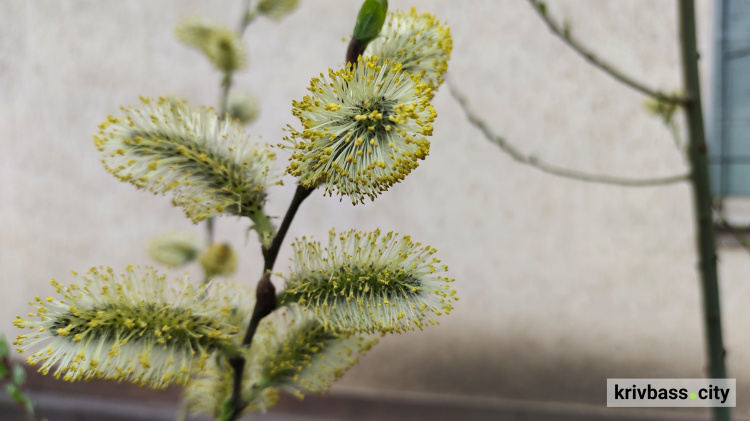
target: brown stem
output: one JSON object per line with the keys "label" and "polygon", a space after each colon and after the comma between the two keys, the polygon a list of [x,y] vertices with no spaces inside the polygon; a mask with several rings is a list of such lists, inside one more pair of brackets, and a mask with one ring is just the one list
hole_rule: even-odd
{"label": "brown stem", "polygon": [[311,194],[314,189],[307,188],[300,185],[298,185],[291,203],[276,235],[267,249],[263,248],[264,261],[265,259],[264,271],[268,272],[272,271],[282,243],[291,224],[291,223],[303,201]]}
{"label": "brown stem", "polygon": [[242,342],[242,346],[250,347],[255,333],[261,320],[277,308],[275,288],[270,279],[270,272],[265,272],[257,286],[256,291],[256,304],[247,330]]}
{"label": "brown stem", "polygon": [[[256,303],[245,335],[242,342],[242,346],[249,348],[251,347],[253,338],[261,320],[276,309],[276,299],[275,288],[270,280],[270,272],[266,272],[261,278],[256,289]],[[243,374],[246,362],[244,357],[239,356],[229,359],[230,366],[234,369],[232,396],[231,395],[232,415],[232,420],[239,415],[247,404],[242,402],[241,395]]]}
{"label": "brown stem", "polygon": [[350,42],[347,49],[346,58],[347,63],[352,65],[353,68],[356,65],[358,58],[364,51],[367,45],[359,39],[353,37]]}
{"label": "brown stem", "polygon": [[[281,224],[269,247],[262,249],[264,258],[264,272],[256,288],[256,303],[242,343],[243,347],[250,348],[255,334],[261,320],[276,309],[277,303],[275,288],[270,279],[271,274],[281,246],[291,224],[301,204],[315,190],[298,185],[291,203]],[[241,394],[244,369],[246,362],[244,357],[237,356],[229,359],[229,363],[233,370],[233,386],[231,400],[232,411],[227,421],[235,421],[247,405],[242,400]]]}

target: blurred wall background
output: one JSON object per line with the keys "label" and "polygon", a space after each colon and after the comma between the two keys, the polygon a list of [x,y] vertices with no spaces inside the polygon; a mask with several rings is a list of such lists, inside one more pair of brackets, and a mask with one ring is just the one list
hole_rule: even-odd
{"label": "blurred wall background", "polygon": [[[469,125],[444,84],[433,102],[438,113],[430,156],[400,184],[374,202],[356,206],[314,193],[292,226],[289,238],[305,235],[323,239],[331,227],[394,230],[437,248],[439,257],[450,266],[460,298],[454,313],[422,332],[385,337],[336,387],[365,388],[383,393],[404,391],[477,397],[603,404],[606,377],[703,377],[705,362],[689,185],[637,188],[606,186],[556,178],[514,162]],[[141,192],[106,173],[91,140],[98,124],[122,105],[138,104],[138,96],[182,95],[194,104],[217,105],[220,76],[199,53],[176,42],[172,29],[182,16],[208,15],[236,27],[241,9],[240,1],[99,1],[5,0],[0,5],[0,331],[14,338],[13,317],[27,312],[26,302],[35,295],[48,295],[50,277],[69,283],[71,271],[102,264],[119,270],[129,263],[150,264],[145,247],[153,235],[171,230],[189,230],[203,235],[203,226],[194,227],[168,199]],[[634,177],[665,176],[687,171],[682,154],[658,119],[643,112],[644,98],[590,66],[553,36],[526,2],[505,0],[440,1],[390,0],[391,9],[412,7],[433,13],[449,24],[455,42],[448,77],[469,99],[472,109],[510,142],[548,162],[589,172]],[[286,124],[299,125],[290,113],[292,100],[303,97],[310,78],[341,64],[360,1],[303,0],[299,9],[278,24],[260,18],[245,32],[251,66],[237,77],[236,88],[252,90],[261,100],[261,117],[248,130],[252,137],[276,145]],[[547,5],[551,16],[571,21],[573,33],[603,58],[653,87],[672,92],[681,87],[675,3],[655,0],[559,0]],[[750,386],[750,338],[746,303],[750,295],[750,255],[741,249],[720,249],[720,269],[729,373],[738,379],[740,413],[748,414],[745,397]],[[224,217],[217,222],[217,238],[235,245],[243,258],[234,281],[254,285],[263,267],[255,238],[244,239],[248,222]],[[697,1],[704,96],[710,77],[712,1]],[[271,190],[270,213],[282,216],[295,185],[288,177],[284,187]],[[290,249],[284,248],[276,270],[285,272]],[[288,154],[280,152],[278,169],[284,168]]]}

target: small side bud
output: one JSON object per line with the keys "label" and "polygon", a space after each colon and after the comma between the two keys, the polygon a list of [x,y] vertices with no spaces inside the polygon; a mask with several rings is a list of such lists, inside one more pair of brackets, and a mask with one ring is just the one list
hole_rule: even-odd
{"label": "small side bud", "polygon": [[536,5],[541,13],[542,15],[546,16],[547,12],[547,8],[545,3],[543,2],[537,2]]}
{"label": "small side bud", "polygon": [[257,7],[257,12],[277,21],[285,16],[295,10],[300,0],[261,0]]}
{"label": "small side bud", "polygon": [[244,68],[247,64],[247,55],[244,44],[237,34],[216,21],[202,17],[189,17],[181,21],[174,30],[179,40],[190,46],[201,50],[216,68],[225,72],[233,72]]}
{"label": "small side bud", "polygon": [[168,232],[153,238],[148,247],[149,256],[154,260],[172,267],[178,267],[196,259],[200,251],[201,245],[199,240],[195,235],[185,232]]}
{"label": "small side bud", "polygon": [[[651,114],[659,117],[667,124],[671,123],[675,114],[678,109],[678,105],[672,102],[668,102],[660,98],[654,99],[650,98],[645,101],[644,106],[645,110]],[[661,95],[667,96],[660,92]]]}
{"label": "small side bud", "polygon": [[261,319],[265,317],[275,310],[277,305],[275,288],[273,284],[270,280],[270,273],[266,272],[263,276],[256,287],[256,305],[253,317],[258,317]]}
{"label": "small side bud", "polygon": [[228,95],[227,113],[233,118],[244,124],[248,124],[256,119],[259,113],[259,101],[254,95],[248,92],[236,92],[234,91]]}
{"label": "small side bud", "polygon": [[237,264],[237,255],[229,244],[212,244],[201,257],[200,262],[205,272],[207,277],[220,276],[227,276],[231,275],[235,272]]}

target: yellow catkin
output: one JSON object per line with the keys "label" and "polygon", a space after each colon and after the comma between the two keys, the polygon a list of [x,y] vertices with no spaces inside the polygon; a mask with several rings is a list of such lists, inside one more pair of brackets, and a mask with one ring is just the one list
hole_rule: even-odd
{"label": "yellow catkin", "polygon": [[221,285],[207,292],[204,287],[194,287],[184,279],[170,283],[152,268],[138,268],[130,266],[119,276],[110,268],[92,268],[78,279],[79,283],[66,286],[53,280],[52,285],[62,297],[34,303],[38,310],[27,318],[18,317],[13,324],[19,328],[38,330],[34,335],[19,335],[14,343],[20,352],[32,351],[27,360],[30,365],[37,366],[40,372],[68,381],[96,379],[126,381],[148,387],[160,389],[172,383],[185,384],[195,373],[204,369],[207,358],[215,351],[232,344],[246,318],[247,314],[237,314],[238,303],[250,294],[237,286]]}
{"label": "yellow catkin", "polygon": [[384,234],[377,230],[369,233],[351,231],[341,234],[331,230],[327,247],[304,239],[293,244],[294,254],[292,271],[287,278],[283,297],[288,302],[295,302],[315,315],[323,324],[339,330],[359,332],[401,332],[436,323],[436,317],[450,313],[457,298],[450,284],[455,280],[439,274],[448,270],[435,256],[436,249],[413,242],[410,237],[390,233]]}
{"label": "yellow catkin", "polygon": [[414,8],[407,12],[399,10],[388,14],[386,21],[379,37],[369,44],[364,54],[368,56],[375,56],[379,58],[378,65],[386,60],[401,65],[403,71],[421,76],[422,82],[426,84],[429,90],[427,94],[431,99],[439,87],[444,81],[444,75],[447,71],[452,47],[452,39],[449,28],[440,23],[435,16],[428,13],[418,14]]}
{"label": "yellow catkin", "polygon": [[410,173],[429,152],[429,141],[425,138],[432,135],[432,124],[437,114],[429,101],[429,87],[420,81],[420,76],[403,72],[400,65],[393,65],[386,60],[377,66],[367,66],[378,62],[377,56],[364,59],[360,57],[358,66],[328,73],[312,79],[309,90],[311,94],[298,101],[293,101],[293,114],[299,118],[304,128],[300,131],[289,127],[290,136],[286,137],[287,144],[281,146],[293,149],[287,173],[300,178],[300,183],[308,188],[324,184],[327,192],[349,197],[354,204],[363,202],[365,198],[373,199]]}

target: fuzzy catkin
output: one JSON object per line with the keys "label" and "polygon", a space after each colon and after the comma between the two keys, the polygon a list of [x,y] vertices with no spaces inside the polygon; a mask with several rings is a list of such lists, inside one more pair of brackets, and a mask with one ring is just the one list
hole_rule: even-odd
{"label": "fuzzy catkin", "polygon": [[290,136],[286,137],[284,147],[293,149],[287,173],[300,178],[300,184],[310,188],[325,185],[326,192],[332,195],[335,190],[340,196],[348,196],[353,204],[362,203],[366,197],[372,199],[403,179],[428,155],[430,144],[426,137],[431,136],[436,113],[428,98],[429,87],[420,81],[420,77],[402,72],[400,63],[378,62],[376,57],[360,58],[356,67],[337,71],[329,70],[328,75],[313,78],[308,89],[311,93],[300,101],[293,101],[293,114],[299,118],[303,127],[302,131],[289,127]]}
{"label": "fuzzy catkin", "polygon": [[439,87],[444,81],[444,75],[447,71],[452,49],[452,39],[449,28],[440,23],[438,19],[429,13],[418,14],[413,8],[408,12],[399,10],[388,14],[380,35],[367,46],[364,55],[377,57],[381,62],[385,60],[402,65],[402,70],[408,73],[420,75],[422,82],[427,84],[431,89],[428,94],[431,100]]}
{"label": "fuzzy catkin", "polygon": [[380,230],[368,233],[352,231],[341,234],[330,231],[327,247],[304,239],[293,244],[295,253],[293,270],[287,278],[283,297],[286,302],[295,302],[315,315],[325,326],[344,331],[365,332],[401,332],[437,323],[435,316],[449,314],[453,308],[452,303],[458,299],[449,284],[455,280],[438,274],[447,271],[447,267],[434,257],[435,249],[412,241],[409,236],[401,237],[394,233],[383,234]]}
{"label": "fuzzy catkin", "polygon": [[[262,321],[256,334],[251,349],[242,351],[246,359],[244,369],[241,395],[248,404],[244,411],[266,410],[275,404],[281,389],[301,398],[307,393],[323,393],[358,360],[360,356],[376,343],[377,339],[366,336],[327,329],[316,319],[293,304],[271,314]],[[188,405],[192,412],[201,412],[213,415],[218,418],[223,409],[223,403],[230,398],[233,388],[234,371],[225,359],[219,358],[208,363],[208,368],[187,385],[186,392]]]}
{"label": "fuzzy catkin", "polygon": [[93,268],[78,278],[78,284],[65,285],[55,280],[50,281],[61,299],[49,296],[44,299],[37,297],[29,304],[36,309],[25,318],[19,316],[13,323],[19,328],[32,329],[34,333],[20,334],[14,342],[20,353],[37,349],[26,360],[44,374],[52,373],[57,377],[68,381],[98,379],[125,381],[153,388],[161,389],[172,383],[185,384],[194,373],[203,369],[208,358],[215,351],[232,345],[241,323],[248,316],[236,314],[239,297],[247,294],[236,286],[218,285],[206,294],[207,286],[195,287],[189,284],[186,279],[170,284],[151,267],[137,268],[130,266],[119,276],[110,268]]}
{"label": "fuzzy catkin", "polygon": [[210,217],[226,214],[249,217],[254,223],[264,243],[270,240],[274,230],[263,208],[267,197],[266,188],[276,182],[268,178],[275,156],[265,145],[251,142],[245,136],[243,127],[231,119],[221,120],[212,109],[204,108],[192,110],[186,102],[161,98],[155,100],[142,97],[142,108],[123,107],[124,117],[110,117],[99,126],[99,131],[94,137],[95,144],[103,155],[102,161],[106,169],[121,180],[156,193],[171,194],[175,205],[183,208],[187,216],[195,223]]}

